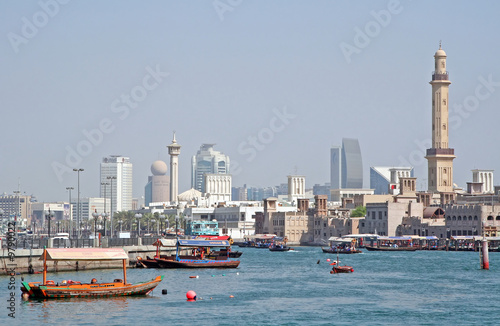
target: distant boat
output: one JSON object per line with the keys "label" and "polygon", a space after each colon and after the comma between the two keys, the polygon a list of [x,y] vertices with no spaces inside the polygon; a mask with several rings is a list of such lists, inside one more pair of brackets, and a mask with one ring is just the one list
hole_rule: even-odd
{"label": "distant boat", "polygon": [[330,244],[329,247],[322,247],[323,253],[342,254],[350,254],[361,253],[361,250],[357,250],[355,245],[357,240],[354,238],[352,238],[330,237],[328,240]]}
{"label": "distant boat", "polygon": [[[44,261],[43,282],[21,282],[21,289],[23,294],[27,294],[29,298],[37,298],[41,299],[50,298],[66,298],[101,297],[122,296],[145,295],[149,294],[162,280],[164,276],[159,276],[152,280],[147,282],[132,284],[127,282],[126,267],[126,261],[129,257],[122,248],[49,248],[44,250],[43,256],[40,258]],[[47,262],[51,260],[54,261],[98,261],[123,260],[123,279],[116,279],[112,282],[99,283],[94,278],[91,282],[69,281],[56,282],[52,280],[47,280]]]}

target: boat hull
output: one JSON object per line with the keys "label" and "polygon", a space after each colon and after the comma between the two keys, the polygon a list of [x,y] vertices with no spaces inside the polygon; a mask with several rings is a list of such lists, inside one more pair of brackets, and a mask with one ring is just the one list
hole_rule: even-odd
{"label": "boat hull", "polygon": [[102,283],[94,284],[65,284],[43,285],[39,282],[22,282],[21,289],[23,293],[27,293],[30,298],[48,299],[51,298],[89,298],[108,297],[125,296],[148,295],[162,280],[164,276],[159,276],[148,282],[133,284],[125,284],[122,282]]}
{"label": "boat hull", "polygon": [[419,248],[413,247],[374,247],[366,246],[365,248],[369,251],[415,251]]}
{"label": "boat hull", "polygon": [[276,248],[270,247],[269,250],[272,251],[288,251],[292,249],[290,247],[280,248]]}
{"label": "boat hull", "polygon": [[333,273],[350,273],[354,271],[352,266],[334,266],[332,269]]}
{"label": "boat hull", "polygon": [[213,260],[197,259],[199,260],[191,259],[170,260],[164,259],[157,259],[159,264],[160,268],[236,268],[240,265],[240,261],[224,260]]}
{"label": "boat hull", "polygon": [[360,250],[348,250],[350,251],[344,250],[336,250],[329,248],[322,248],[323,253],[340,254],[351,254],[362,253],[362,251]]}

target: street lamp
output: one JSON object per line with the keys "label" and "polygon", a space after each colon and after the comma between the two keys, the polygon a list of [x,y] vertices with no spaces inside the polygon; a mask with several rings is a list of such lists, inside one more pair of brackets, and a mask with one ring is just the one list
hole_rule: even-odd
{"label": "street lamp", "polygon": [[54,215],[53,211],[52,213],[49,207],[48,213],[47,211],[45,215],[46,220],[48,220],[48,236],[50,239],[50,231],[51,227],[50,225],[51,219]]}
{"label": "street lamp", "polygon": [[98,238],[97,237],[97,222],[100,217],[101,216],[97,213],[96,209],[95,212],[91,214],[94,218],[94,239]]}
{"label": "street lamp", "polygon": [[111,191],[110,200],[110,213],[109,215],[111,223],[110,225],[111,227],[111,234],[113,234],[113,212],[114,214],[113,207],[113,180],[115,180],[118,178],[115,176],[108,176],[107,179],[110,180]]}
{"label": "street lamp", "polygon": [[77,172],[78,176],[78,191],[77,189],[78,194],[77,211],[77,225],[79,226],[77,235],[78,235],[79,238],[81,234],[80,221],[80,172],[82,172],[85,170],[81,168],[78,169],[74,168],[73,171]]}
{"label": "street lamp", "polygon": [[141,213],[137,213],[136,215],[135,213],[135,218],[137,219],[138,223],[137,232],[138,230],[138,237],[140,237],[140,219],[142,218],[142,214]]}
{"label": "street lamp", "polygon": [[[73,229],[72,228],[73,223],[73,219],[71,205],[71,191],[75,188],[73,187],[66,187],[66,191],[67,189],[69,193],[69,222],[70,220],[69,230]],[[73,235],[74,237],[74,234]]]}
{"label": "street lamp", "polygon": [[177,214],[175,217],[175,225],[176,235],[176,239],[178,236],[178,227],[179,217]]}

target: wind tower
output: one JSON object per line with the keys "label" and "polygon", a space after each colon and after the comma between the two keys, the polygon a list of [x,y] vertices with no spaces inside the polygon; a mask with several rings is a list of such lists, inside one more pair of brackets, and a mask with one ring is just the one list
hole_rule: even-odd
{"label": "wind tower", "polygon": [[178,199],[177,200],[178,194],[178,157],[180,154],[180,150],[181,146],[176,141],[175,134],[175,130],[173,134],[173,139],[171,144],[167,146],[169,152],[170,158],[170,169],[171,173],[170,192],[171,201],[177,203]]}
{"label": "wind tower", "polygon": [[449,86],[450,84],[448,71],[446,71],[446,53],[441,47],[441,42],[439,48],[434,56],[435,60],[435,69],[430,82],[432,86],[432,148],[427,149],[426,158],[428,161],[428,190],[431,192],[448,193],[453,197],[453,161],[455,157],[453,148],[449,148],[449,139],[448,134],[449,126],[448,122],[449,110]]}

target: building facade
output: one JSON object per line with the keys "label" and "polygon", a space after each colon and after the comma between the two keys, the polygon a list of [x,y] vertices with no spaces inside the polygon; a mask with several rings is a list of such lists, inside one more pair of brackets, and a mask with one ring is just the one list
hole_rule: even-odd
{"label": "building facade", "polygon": [[191,183],[191,187],[199,191],[204,191],[205,186],[204,181],[205,183],[204,174],[230,174],[230,160],[228,156],[220,152],[213,149],[216,144],[202,144],[196,155],[192,156]]}
{"label": "building facade", "polygon": [[107,199],[106,208],[106,212],[128,211],[132,209],[132,164],[129,158],[117,155],[113,155],[109,157],[103,158],[100,168],[100,179],[101,183],[100,192],[100,196]]}
{"label": "building facade", "polygon": [[399,192],[399,177],[413,177],[413,167],[382,167],[378,166],[376,167],[370,167],[370,189],[373,189],[375,195],[379,195],[388,194],[397,195]]}
{"label": "building facade", "polygon": [[494,170],[484,170],[474,169],[473,171],[472,169],[473,177],[473,183],[482,183],[483,187],[482,188],[482,192],[485,193],[494,193],[494,187],[493,174]]}

